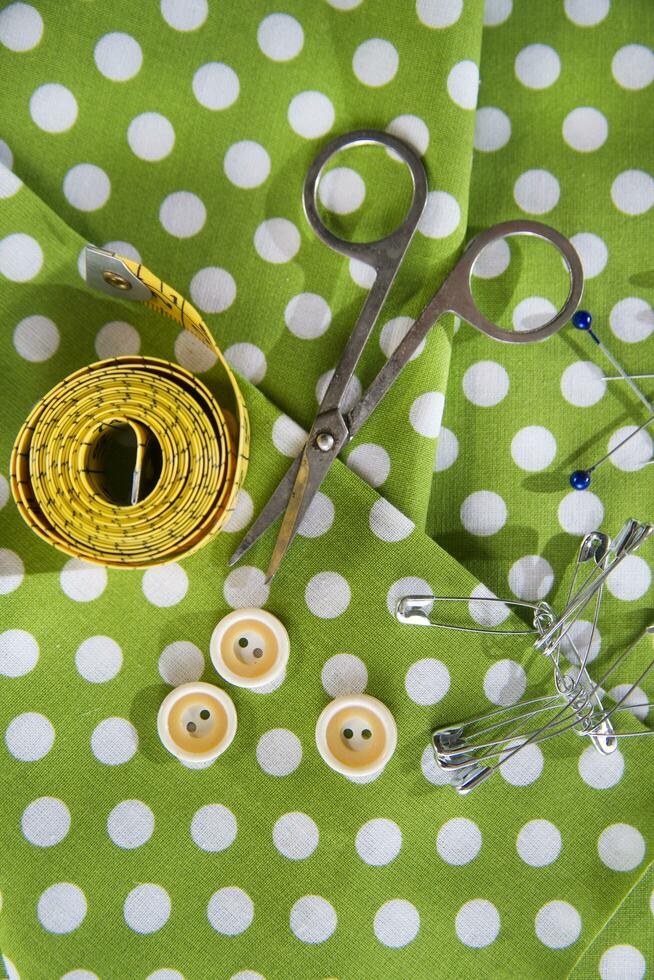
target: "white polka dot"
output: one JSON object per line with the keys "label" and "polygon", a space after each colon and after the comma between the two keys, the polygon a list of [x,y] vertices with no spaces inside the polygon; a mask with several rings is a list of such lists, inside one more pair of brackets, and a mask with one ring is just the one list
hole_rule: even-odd
{"label": "white polka dot", "polygon": [[337,167],[327,172],[321,180],[318,189],[319,198],[324,208],[336,214],[349,214],[357,210],[363,203],[366,191],[365,184],[359,173],[348,167]]}
{"label": "white polka dot", "polygon": [[491,491],[481,490],[472,493],[464,500],[460,510],[461,521],[468,532],[480,536],[490,536],[500,531],[507,521],[507,507],[502,497]]}
{"label": "white polka dot", "polygon": [[510,614],[510,608],[502,602],[488,602],[483,600],[497,598],[493,592],[481,583],[473,588],[468,606],[470,616],[478,624],[485,627],[496,627],[506,620]]}
{"label": "white polka dot", "polygon": [[68,170],[64,179],[63,188],[64,194],[69,203],[77,209],[86,212],[96,211],[105,205],[109,197],[111,188],[109,177],[100,167],[89,163],[81,163]]}
{"label": "white polka dot", "polygon": [[514,660],[504,659],[498,661],[487,670],[484,679],[484,691],[486,696],[491,703],[501,706],[508,706],[516,703],[524,694],[527,684],[526,674],[522,666]]}
{"label": "white polka dot", "polygon": [[[386,358],[390,358],[415,322],[413,318],[406,316],[400,316],[390,320],[384,324],[380,334],[379,342],[382,352],[385,354]],[[425,340],[423,339],[409,359],[414,361],[423,352],[425,345]]]}
{"label": "white polka dot", "polygon": [[416,0],[416,10],[419,20],[426,26],[432,28],[447,28],[459,20],[463,7],[463,0]]}
{"label": "white polka dot", "polygon": [[52,885],[43,892],[39,898],[37,908],[38,919],[42,927],[50,933],[65,934],[72,932],[80,926],[87,914],[87,903],[85,895],[81,888],[73,884],[66,882]]}
{"label": "white polka dot", "polygon": [[282,728],[277,728],[269,731],[261,736],[257,745],[256,752],[257,761],[262,770],[269,775],[279,777],[288,775],[296,770],[302,761],[302,746],[297,736],[289,730]]}
{"label": "white polka dot", "polygon": [[167,565],[156,566],[146,570],[142,579],[142,590],[147,600],[155,606],[164,608],[178,604],[186,595],[189,583],[187,574],[179,564],[172,563]]}
{"label": "white polka dot", "polygon": [[379,498],[373,505],[369,514],[369,526],[374,535],[384,542],[397,542],[409,536],[415,528],[415,523],[407,517],[384,498]]}
{"label": "white polka dot", "polygon": [[326,571],[313,576],[308,583],[305,590],[305,601],[308,608],[316,617],[323,619],[333,619],[343,614],[349,605],[351,597],[350,587],[346,579],[338,573]]}
{"label": "white polka dot", "polygon": [[442,191],[433,191],[428,194],[426,204],[418,225],[418,231],[429,238],[441,239],[449,236],[458,228],[461,218],[460,208],[456,199],[449,193]]}
{"label": "white polka dot", "polygon": [[516,846],[520,858],[527,864],[534,867],[544,867],[554,862],[558,857],[561,850],[562,842],[561,834],[557,827],[549,821],[542,819],[536,819],[528,822],[521,829],[517,837]]}
{"label": "white polka dot", "polygon": [[649,565],[644,559],[637,555],[629,555],[621,561],[620,565],[611,572],[606,581],[606,586],[608,590],[615,598],[629,601],[641,598],[649,589],[651,582],[651,570]]}
{"label": "white polka dot", "polygon": [[455,920],[455,927],[458,939],[465,945],[472,948],[482,948],[488,946],[496,940],[500,929],[500,917],[496,908],[490,901],[483,899],[474,899],[464,904],[459,910]]}
{"label": "white polka dot", "polygon": [[230,66],[220,62],[210,62],[200,67],[193,76],[192,87],[195,98],[203,106],[213,111],[223,110],[231,106],[239,96],[240,86],[238,76]]}
{"label": "white polka dot", "polygon": [[384,945],[391,948],[400,948],[406,946],[414,940],[420,928],[420,917],[416,908],[409,901],[402,899],[393,899],[383,904],[378,910],[374,919],[374,930],[377,940]]}
{"label": "white polka dot", "polygon": [[452,431],[442,426],[439,434],[434,466],[434,472],[439,472],[447,469],[452,466],[458,457],[459,453],[459,444],[457,439]]}
{"label": "white polka dot", "polygon": [[[502,763],[499,771],[504,780],[512,786],[520,787],[528,785],[538,779],[542,771],[544,764],[543,754],[539,746],[533,743],[526,746]],[[509,756],[507,751],[503,756]]]}
{"label": "white polka dot", "polygon": [[472,403],[481,407],[488,407],[496,405],[504,399],[509,389],[509,377],[504,367],[494,361],[479,361],[468,368],[464,375],[462,383],[465,396]]}
{"label": "white polka dot", "polygon": [[355,844],[358,855],[367,865],[378,866],[387,865],[396,858],[402,848],[402,834],[398,825],[393,821],[382,818],[378,818],[369,821],[360,828],[356,836]]}
{"label": "white polka dot", "polygon": [[316,895],[307,895],[295,902],[290,913],[290,927],[297,939],[304,943],[311,944],[318,944],[326,941],[335,931],[337,924],[337,915],[332,905],[325,899]]}
{"label": "white polka dot", "polygon": [[100,978],[93,972],[83,969],[75,969],[65,974],[60,980],[100,980]]}
{"label": "white polka dot", "polygon": [[161,929],[167,923],[171,910],[171,902],[169,894],[163,887],[153,884],[142,884],[130,891],[124,903],[123,913],[125,921],[129,928],[140,934],[151,934]]}
{"label": "white polka dot", "polygon": [[275,447],[281,454],[290,458],[295,458],[305,445],[308,433],[298,425],[295,421],[285,414],[281,414],[275,421],[272,428],[272,440]]}
{"label": "white polka dot", "polygon": [[203,25],[208,15],[208,0],[161,0],[161,12],[168,25],[179,32],[194,31]]}
{"label": "white polka dot", "polygon": [[298,534],[303,537],[312,539],[319,537],[327,532],[333,524],[335,513],[335,509],[331,500],[319,490],[313,498],[298,529]]}
{"label": "white polka dot", "polygon": [[[249,970],[244,970],[237,973],[233,974],[230,980],[266,980],[266,978],[261,974],[255,971]],[[180,974],[180,980],[184,980],[183,979]]]}
{"label": "white polka dot", "polygon": [[479,254],[473,265],[472,273],[476,277],[487,279],[495,278],[503,273],[509,265],[511,257],[509,245],[506,239],[497,239],[486,246]]}
{"label": "white polka dot", "polygon": [[365,443],[355,447],[349,454],[346,460],[347,466],[363,480],[373,487],[380,487],[386,480],[390,472],[391,464],[389,455],[383,447],[372,443]]}
{"label": "white polka dot", "polygon": [[122,651],[117,642],[108,636],[98,635],[89,638],[82,642],[75,653],[75,663],[78,673],[86,680],[92,683],[104,683],[114,678],[121,669],[123,661]]}
{"label": "white polka dot", "polygon": [[538,939],[546,946],[552,949],[561,949],[569,946],[576,942],[581,932],[582,924],[581,918],[577,910],[567,902],[555,900],[543,905],[539,910],[535,918],[535,931]]}
{"label": "white polka dot", "polygon": [[484,13],[484,26],[496,26],[507,20],[512,11],[512,0],[485,0]]}
{"label": "white polka dot", "polygon": [[603,396],[606,390],[606,382],[602,379],[605,372],[596,364],[590,361],[577,361],[566,368],[561,377],[561,390],[566,401],[578,407],[586,407],[596,404]]}
{"label": "white polka dot", "polygon": [[93,601],[101,595],[106,587],[108,578],[106,569],[82,560],[73,558],[67,561],[60,574],[60,585],[64,593],[71,599],[77,602],[86,602]]}
{"label": "white polka dot", "polygon": [[15,2],[6,7],[0,14],[0,43],[10,50],[16,52],[22,52],[30,50],[39,44],[43,33],[43,20],[37,9],[30,4],[19,2]]}
{"label": "white polka dot", "polygon": [[319,91],[309,90],[300,93],[291,100],[288,110],[288,120],[291,127],[296,134],[307,139],[313,139],[324,135],[330,131],[334,123],[335,113],[334,107],[330,99]]}
{"label": "white polka dot", "polygon": [[612,332],[620,339],[629,343],[635,343],[647,339],[654,330],[654,308],[645,300],[634,297],[628,297],[615,304],[610,313],[610,324]]}
{"label": "white polka dot", "polygon": [[220,852],[231,846],[237,835],[237,821],[232,811],[222,804],[208,804],[197,810],[192,818],[190,830],[191,836],[195,844],[202,850],[208,852]]}
{"label": "white polka dot", "polygon": [[623,683],[615,686],[609,690],[609,696],[616,702],[621,701],[620,710],[624,709],[629,711],[633,716],[644,722],[646,721],[648,716],[650,703],[647,695],[641,688],[630,683]]}
{"label": "white polka dot", "polygon": [[284,815],[277,820],[273,828],[273,843],[279,853],[290,860],[302,860],[311,856],[317,848],[319,841],[319,831],[314,821],[304,813],[292,812]]}
{"label": "white polka dot", "polygon": [[612,946],[605,951],[599,960],[599,975],[602,980],[642,980],[646,973],[647,966],[645,958],[641,952],[632,945],[622,944]]}
{"label": "white polka dot", "polygon": [[350,259],[348,267],[350,275],[355,284],[364,289],[370,289],[374,283],[376,278],[376,272],[373,267],[362,261],[355,259]]}
{"label": "white polka dot", "polygon": [[334,698],[340,696],[352,694],[359,694],[364,692],[368,681],[368,674],[366,666],[359,657],[349,654],[338,654],[329,658],[324,664],[321,675],[322,684],[327,694]]}
{"label": "white polka dot", "polygon": [[14,678],[25,675],[33,670],[39,658],[39,646],[34,636],[30,633],[21,629],[11,629],[0,634],[0,675]]}
{"label": "white polka dot", "polygon": [[404,596],[415,594],[420,595],[432,595],[432,588],[426,580],[412,576],[408,576],[400,579],[393,583],[389,589],[387,595],[387,608],[392,617],[395,618],[397,602]]}
{"label": "white polka dot", "polygon": [[564,8],[567,16],[575,25],[584,27],[589,26],[594,26],[599,23],[607,16],[610,6],[610,0],[564,0]]}
{"label": "white polka dot", "polygon": [[185,329],[176,337],[174,348],[176,361],[192,373],[200,374],[211,369],[217,360],[217,355],[209,346]]}
{"label": "white polka dot", "polygon": [[142,160],[153,162],[163,159],[172,151],[175,141],[175,133],[172,125],[166,117],[156,112],[144,112],[133,119],[129,125],[127,135],[129,145],[133,153]]}
{"label": "white polka dot", "polygon": [[147,976],[146,980],[185,980],[184,976],[178,971],[173,969],[163,968],[164,969],[157,970]]}
{"label": "white polka dot", "polygon": [[40,713],[32,712],[27,712],[16,717],[10,722],[5,733],[5,742],[8,750],[17,760],[25,762],[31,762],[39,760],[49,753],[55,740],[55,731],[50,721]]}
{"label": "white polka dot", "polygon": [[210,266],[200,270],[194,275],[190,285],[190,291],[193,302],[201,311],[208,313],[216,313],[223,312],[231,306],[236,296],[236,284],[230,273],[224,269],[214,266]]}
{"label": "white polka dot", "polygon": [[244,529],[251,522],[254,512],[254,505],[251,497],[245,490],[241,488],[238,493],[233,510],[229,518],[223,526],[222,531],[229,533],[235,533]]}
{"label": "white polka dot", "polygon": [[556,306],[544,297],[534,296],[525,299],[517,304],[514,310],[512,319],[515,330],[525,332],[533,330],[547,323],[555,317],[558,311]]}
{"label": "white polka dot", "polygon": [[647,212],[654,203],[654,180],[650,174],[641,170],[631,169],[623,172],[616,177],[611,187],[611,196],[614,204],[621,212],[631,215],[638,215]]}
{"label": "white polka dot", "polygon": [[389,41],[378,38],[372,38],[360,44],[357,48],[353,57],[352,64],[353,70],[358,80],[367,86],[376,88],[388,84],[395,76],[398,70],[399,58],[397,50]]}
{"label": "white polka dot", "polygon": [[475,61],[465,60],[458,63],[450,70],[447,80],[447,88],[449,96],[455,104],[464,109],[474,110],[477,104],[479,84],[479,70]]}
{"label": "white polka dot", "polygon": [[57,83],[48,83],[41,86],[34,91],[30,99],[30,114],[34,123],[45,132],[54,133],[61,133],[71,128],[77,119],[78,107],[75,97],[65,86]]}
{"label": "white polka dot", "polygon": [[582,264],[585,279],[592,278],[602,273],[608,260],[608,249],[603,239],[592,233],[579,233],[571,237],[571,242],[578,254]]}
{"label": "white polka dot", "polygon": [[516,433],[511,442],[511,454],[514,461],[521,469],[530,472],[537,472],[545,469],[553,462],[557,449],[557,444],[555,438],[549,430],[541,426],[534,425],[524,427]]}
{"label": "white polka dot", "polygon": [[126,850],[132,850],[142,846],[148,841],[154,832],[155,818],[151,808],[141,801],[136,799],[125,800],[114,807],[109,814],[107,821],[107,833],[115,845]]}
{"label": "white polka dot", "polygon": [[[0,199],[5,199],[13,196],[23,186],[23,182],[9,169],[3,164],[0,168]],[[0,163],[2,163],[1,156]]]}
{"label": "white polka dot", "polygon": [[202,652],[196,645],[189,641],[180,640],[168,644],[163,650],[158,659],[158,669],[163,680],[174,687],[199,680],[204,672],[205,664]]}
{"label": "white polka dot", "polygon": [[282,218],[272,218],[263,222],[257,227],[254,238],[254,243],[256,251],[263,260],[276,264],[280,264],[292,260],[299,250],[301,241],[298,229],[292,222]]}
{"label": "white polka dot", "polygon": [[621,87],[631,90],[638,90],[647,87],[654,79],[654,52],[648,47],[638,44],[628,44],[617,51],[612,60],[611,68],[614,79]]}
{"label": "white polka dot", "polygon": [[582,493],[572,489],[562,500],[558,509],[558,520],[560,525],[567,533],[581,536],[598,528],[602,523],[604,516],[604,508],[600,499],[590,491]]}
{"label": "white polka dot", "polygon": [[0,474],[0,509],[5,506],[8,500],[10,495],[8,482],[5,477]]}
{"label": "white polka dot", "polygon": [[533,44],[521,49],[515,60],[515,73],[520,82],[525,86],[531,89],[544,89],[555,83],[559,77],[561,66],[559,55],[552,47],[542,44]]}
{"label": "white polka dot", "polygon": [[420,435],[430,438],[436,438],[440,430],[445,401],[443,393],[438,392],[428,392],[417,397],[412,403],[409,414],[409,420],[413,429]]}
{"label": "white polka dot", "polygon": [[304,42],[304,33],[301,25],[294,17],[283,13],[274,13],[264,18],[259,25],[257,33],[257,42],[262,52],[274,62],[286,62],[296,57],[302,49]]}
{"label": "white polka dot", "polygon": [[444,698],[450,687],[450,674],[448,668],[440,660],[433,658],[425,658],[416,662],[409,667],[405,677],[405,687],[408,695],[414,703],[423,706],[434,705]]}
{"label": "white polka dot", "polygon": [[498,108],[492,107],[485,107],[477,110],[475,124],[474,145],[477,150],[488,152],[497,151],[507,144],[511,135],[511,121],[505,112]]}
{"label": "white polka dot", "polygon": [[57,351],[60,341],[59,331],[55,323],[47,317],[40,315],[31,315],[21,320],[17,325],[14,331],[13,338],[14,345],[19,355],[30,362],[41,362],[47,360]]}
{"label": "white polka dot", "polygon": [[42,249],[36,240],[29,235],[20,232],[11,234],[0,240],[0,273],[10,280],[18,282],[24,282],[32,279],[40,272],[44,259]]}
{"label": "white polka dot", "polygon": [[134,246],[128,242],[117,240],[104,243],[103,248],[116,253],[122,256],[130,259],[138,263],[142,262],[140,254]]}
{"label": "white polka dot", "polygon": [[553,569],[547,560],[537,555],[529,555],[519,559],[512,565],[508,576],[509,586],[516,597],[530,601],[542,600],[548,594],[552,587],[554,579]]}
{"label": "white polka dot", "polygon": [[436,845],[439,856],[449,865],[461,866],[470,863],[478,854],[482,845],[482,835],[477,824],[466,818],[459,817],[448,820],[439,830]]}
{"label": "white polka dot", "polygon": [[269,155],[263,146],[253,140],[243,140],[230,146],[225,155],[223,164],[225,173],[230,182],[241,189],[250,189],[260,185],[269,177],[271,163]]}
{"label": "white polka dot", "polygon": [[423,751],[421,759],[421,770],[425,779],[431,784],[440,786],[449,784],[449,775],[436,764],[433,748],[431,744],[428,744]]}
{"label": "white polka dot", "polygon": [[[601,634],[597,628],[593,629],[593,624],[587,620],[575,620],[569,627],[566,636],[562,638],[561,649],[570,663],[576,664],[580,662],[579,657],[584,658],[588,650],[587,662],[591,662],[596,659],[601,647]],[[590,649],[587,649],[590,640]]]}
{"label": "white polka dot", "polygon": [[42,797],[31,802],[23,812],[21,820],[21,828],[24,836],[32,845],[44,848],[51,847],[61,842],[68,834],[71,822],[70,811],[64,802],[59,799],[51,797]]}
{"label": "white polka dot", "polygon": [[613,787],[621,780],[624,770],[624,758],[619,749],[607,756],[597,752],[594,746],[590,745],[580,754],[578,765],[579,774],[585,783],[592,788],[600,790]]}
{"label": "white polka dot", "polygon": [[364,0],[327,0],[331,7],[343,11],[347,11],[357,8]]}
{"label": "white polka dot", "polygon": [[141,342],[139,332],[130,324],[123,321],[113,321],[104,325],[98,332],[95,339],[95,349],[99,358],[104,359],[127,355],[134,355],[139,352]]}
{"label": "white polka dot", "polygon": [[549,172],[542,169],[533,169],[520,174],[514,185],[514,198],[519,207],[526,213],[540,215],[549,212],[557,205],[560,194],[559,181]]}
{"label": "white polka dot", "polygon": [[[349,411],[360,401],[362,394],[362,390],[361,385],[356,375],[352,375],[345,388],[342,407],[345,412]],[[316,384],[315,392],[316,400],[320,405],[325,395],[334,373],[334,369],[330,369],[320,376]]]}
{"label": "white polka dot", "polygon": [[571,111],[564,119],[562,129],[563,137],[565,141],[571,148],[580,152],[591,152],[601,147],[606,141],[608,134],[608,124],[605,116],[597,109],[590,107],[580,107]]}
{"label": "white polka dot", "polygon": [[[394,118],[386,128],[386,132],[397,137],[413,149],[419,156],[423,156],[427,150],[430,138],[429,130],[425,122],[420,117],[410,114],[404,114]],[[393,150],[388,152],[394,159],[399,159]]]}
{"label": "white polka dot", "polygon": [[95,727],[91,737],[91,750],[98,761],[106,765],[119,765],[128,762],[134,755],[138,749],[139,741],[138,734],[134,726],[127,719],[119,717],[110,717],[102,721]]}
{"label": "white polka dot", "polygon": [[0,162],[7,168],[11,170],[13,166],[13,154],[9,146],[4,140],[0,140]]}
{"label": "white polka dot", "polygon": [[291,333],[301,339],[312,339],[322,336],[330,325],[332,314],[329,306],[322,296],[309,292],[298,293],[286,305],[284,316],[286,324]]}
{"label": "white polka dot", "polygon": [[113,81],[123,82],[133,78],[140,70],[143,58],[141,47],[134,38],[123,32],[110,32],[102,37],[97,43],[94,50],[94,60],[99,71],[107,78]]}
{"label": "white polka dot", "polygon": [[269,587],[265,582],[265,575],[260,569],[253,566],[241,565],[229,573],[224,581],[223,592],[225,599],[230,607],[234,609],[253,607],[258,608],[264,606],[269,596]]}
{"label": "white polka dot", "polygon": [[162,202],[159,213],[159,219],[162,225],[167,232],[177,238],[186,238],[194,236],[202,229],[206,221],[206,209],[204,204],[198,196],[191,192],[179,191],[169,194]]}

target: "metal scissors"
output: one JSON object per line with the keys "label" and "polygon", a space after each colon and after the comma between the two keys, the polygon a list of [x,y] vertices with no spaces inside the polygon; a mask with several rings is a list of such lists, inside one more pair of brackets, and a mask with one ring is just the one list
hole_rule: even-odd
{"label": "metal scissors", "polygon": [[[375,279],[322,400],[305,445],[228,562],[233,566],[276,520],[285,511],[266,576],[267,583],[273,577],[294,538],[310,504],[337,456],[370,416],[432,326],[446,311],[455,314],[494,340],[512,343],[538,342],[552,335],[570,320],[582,297],[583,275],[580,259],[571,243],[555,229],[533,220],[516,220],[499,223],[476,236],[355,406],[344,411],[344,393],[373,329],[423,213],[428,193],[427,175],[420,159],[405,143],[385,132],[365,129],[348,133],[331,140],[317,155],[308,170],[304,185],[303,202],[306,217],[318,237],[330,248],[346,256],[362,261],[375,269]],[[570,290],[562,308],[551,320],[534,330],[519,332],[503,329],[485,317],[474,302],[471,285],[472,266],[489,243],[514,235],[532,235],[549,241],[559,250],[570,277]],[[351,242],[337,237],[325,226],[317,207],[317,193],[323,168],[336,153],[352,146],[378,144],[397,154],[409,169],[413,186],[412,203],[402,223],[390,235],[371,242]]]}

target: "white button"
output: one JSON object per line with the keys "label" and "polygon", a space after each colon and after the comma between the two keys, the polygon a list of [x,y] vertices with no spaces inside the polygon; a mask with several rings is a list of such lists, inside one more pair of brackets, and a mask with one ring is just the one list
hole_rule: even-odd
{"label": "white button", "polygon": [[201,682],[193,682],[179,686],[169,693],[162,703],[158,715],[158,732],[163,745],[181,761],[193,763],[211,762],[226,750],[235,736],[237,725],[236,709],[228,694],[216,686]]}
{"label": "white button", "polygon": [[236,610],[224,617],[215,628],[210,643],[210,654],[215,669],[226,681],[240,687],[257,688],[270,684],[282,676],[286,668],[290,650],[289,636],[283,624],[272,614],[262,609],[246,608]]}
{"label": "white button", "polygon": [[321,713],[316,726],[316,744],[321,756],[332,769],[347,776],[371,776],[380,772],[393,755],[397,740],[397,729],[395,721],[387,707],[375,698],[364,694],[336,697]]}

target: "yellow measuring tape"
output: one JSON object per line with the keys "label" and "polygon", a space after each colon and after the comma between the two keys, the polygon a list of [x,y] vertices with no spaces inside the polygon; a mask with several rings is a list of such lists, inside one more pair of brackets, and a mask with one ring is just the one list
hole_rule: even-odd
{"label": "yellow measuring tape", "polygon": [[[22,517],[37,534],[64,553],[110,567],[144,567],[175,560],[194,551],[220,530],[232,511],[247,468],[249,449],[249,422],[245,404],[234,375],[200,315],[182,296],[137,262],[88,246],[87,251],[87,281],[102,291],[143,302],[190,332],[216,355],[220,376],[220,402],[198,378],[177,364],[150,357],[124,356],[92,364],[65,378],[36,405],[17,436],[11,458],[11,488]],[[127,500],[117,500],[115,474],[110,473],[116,458],[116,441],[132,446],[134,462]]]}

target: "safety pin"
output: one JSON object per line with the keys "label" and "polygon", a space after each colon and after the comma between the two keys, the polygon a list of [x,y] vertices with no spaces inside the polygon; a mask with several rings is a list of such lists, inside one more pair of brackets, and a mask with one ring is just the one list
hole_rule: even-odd
{"label": "safety pin", "polygon": [[[510,600],[491,597],[477,597],[463,596],[439,597],[431,595],[407,595],[398,601],[396,607],[396,617],[402,624],[428,626],[470,633],[501,635],[543,635],[539,625],[542,617],[555,619],[555,614],[546,602],[535,603],[526,601]],[[533,611],[533,628],[504,630],[480,627],[469,627],[436,621],[431,618],[434,604],[449,602],[485,602],[528,609]]]}

